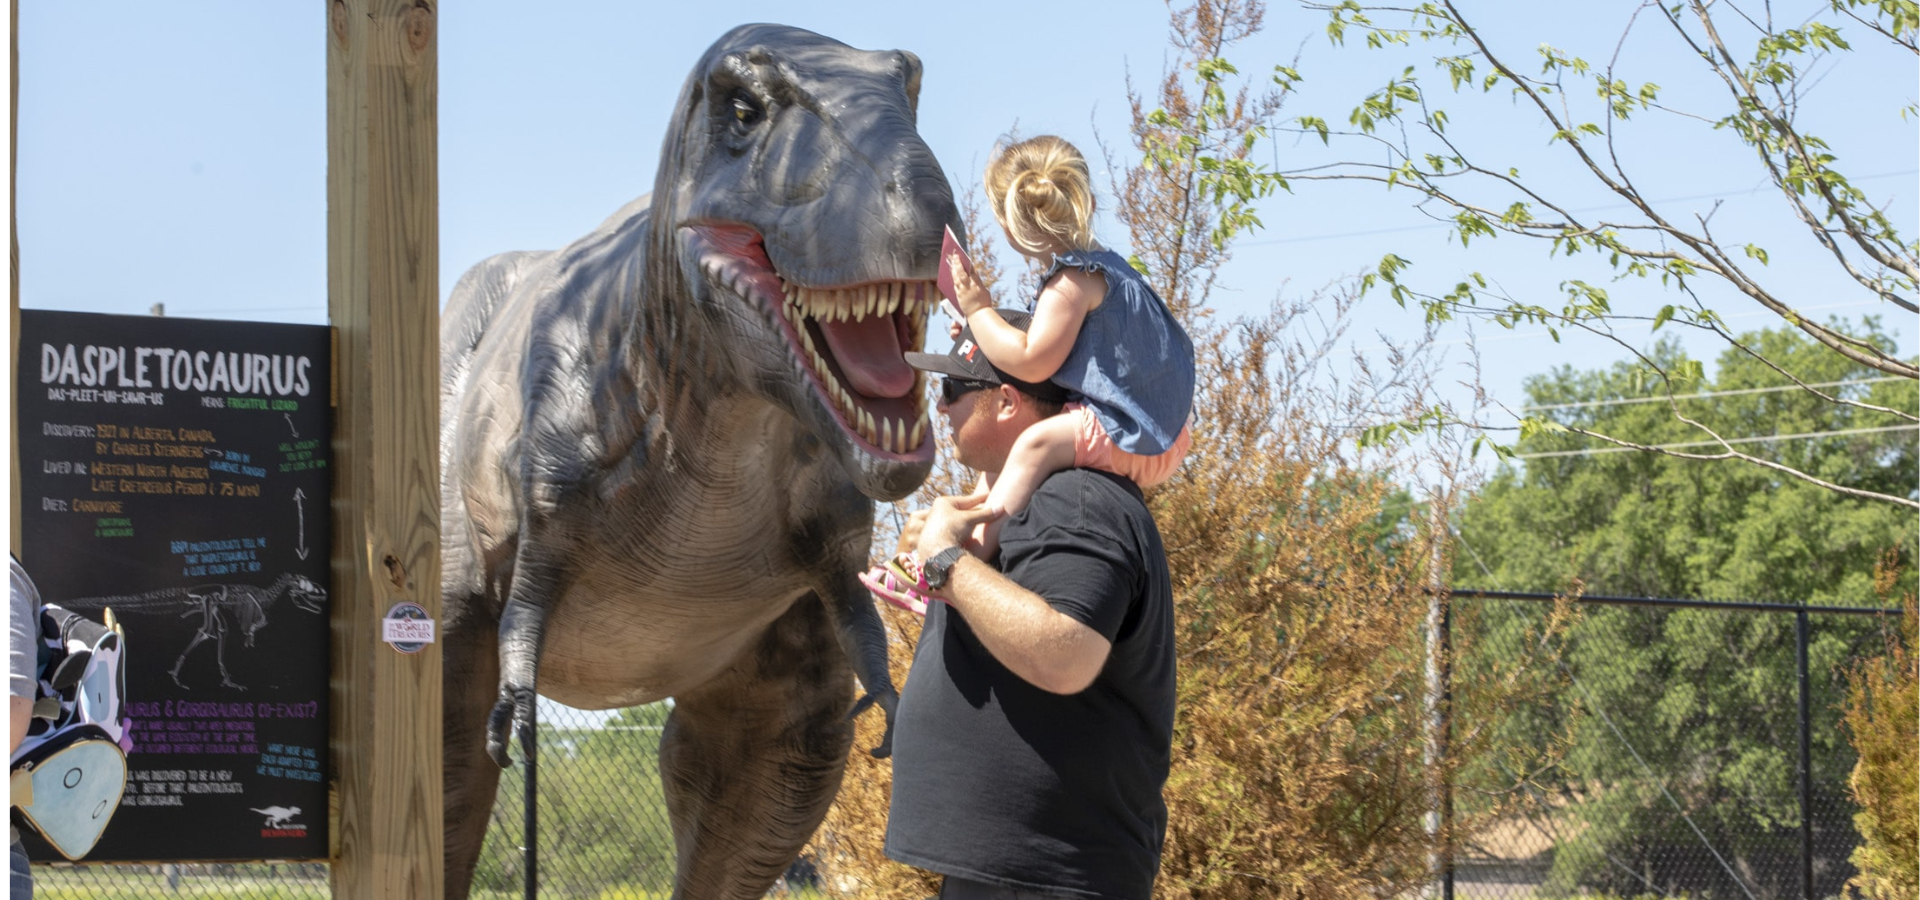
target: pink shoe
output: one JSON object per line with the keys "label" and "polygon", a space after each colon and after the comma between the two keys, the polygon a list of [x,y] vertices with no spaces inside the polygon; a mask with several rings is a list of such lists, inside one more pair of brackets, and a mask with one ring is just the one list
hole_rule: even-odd
{"label": "pink shoe", "polygon": [[876,566],[856,577],[876,596],[918,615],[925,616],[929,600],[924,592],[932,591],[920,574],[920,562],[911,554],[900,554],[882,565]]}

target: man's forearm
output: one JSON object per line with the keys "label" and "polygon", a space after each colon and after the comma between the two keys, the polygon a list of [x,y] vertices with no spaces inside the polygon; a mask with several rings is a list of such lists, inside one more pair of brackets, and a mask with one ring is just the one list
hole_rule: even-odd
{"label": "man's forearm", "polygon": [[1014,674],[1044,690],[1062,694],[1076,693],[1091,684],[1102,668],[1112,645],[1095,630],[1053,609],[1044,598],[1018,585],[990,566],[971,556],[963,556],[953,567],[948,585],[938,593],[960,613],[988,650]]}

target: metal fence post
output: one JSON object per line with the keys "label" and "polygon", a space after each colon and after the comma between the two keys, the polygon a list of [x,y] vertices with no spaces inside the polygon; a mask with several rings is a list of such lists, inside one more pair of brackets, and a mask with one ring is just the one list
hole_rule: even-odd
{"label": "metal fence post", "polygon": [[1446,775],[1450,720],[1450,603],[1445,591],[1444,540],[1448,532],[1444,494],[1436,488],[1432,496],[1432,545],[1430,559],[1429,607],[1427,620],[1426,697],[1426,736],[1425,761],[1430,782],[1430,808],[1425,818],[1427,833],[1436,845],[1429,858],[1429,873],[1442,900],[1454,900],[1453,859],[1451,839],[1452,800],[1450,779]]}
{"label": "metal fence post", "polygon": [[523,811],[524,847],[524,900],[534,900],[537,895],[538,842],[537,837],[537,737],[539,717],[537,694],[531,724],[521,735],[523,763],[525,767],[524,807]]}
{"label": "metal fence post", "polygon": [[1814,900],[1813,864],[1813,843],[1811,817],[1810,706],[1808,645],[1809,641],[1809,621],[1807,609],[1803,606],[1796,611],[1796,641],[1798,681],[1799,767],[1799,797],[1802,867],[1803,900]]}

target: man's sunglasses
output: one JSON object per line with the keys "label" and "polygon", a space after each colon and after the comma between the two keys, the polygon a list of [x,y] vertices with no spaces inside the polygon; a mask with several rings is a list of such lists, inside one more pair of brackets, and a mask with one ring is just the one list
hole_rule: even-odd
{"label": "man's sunglasses", "polygon": [[942,401],[947,405],[951,406],[957,402],[959,398],[973,392],[993,388],[998,386],[991,382],[979,380],[951,377],[946,377],[941,380],[940,392]]}

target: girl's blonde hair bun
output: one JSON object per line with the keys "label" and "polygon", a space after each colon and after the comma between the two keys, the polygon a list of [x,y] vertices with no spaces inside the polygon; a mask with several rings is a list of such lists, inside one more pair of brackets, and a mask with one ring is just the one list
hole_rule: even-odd
{"label": "girl's blonde hair bun", "polygon": [[1095,246],[1091,230],[1095,205],[1086,158],[1072,144],[1056,136],[1043,135],[1003,146],[987,168],[985,182],[989,199],[996,216],[1020,251],[1039,255],[1063,243],[1068,250],[1085,250]]}

